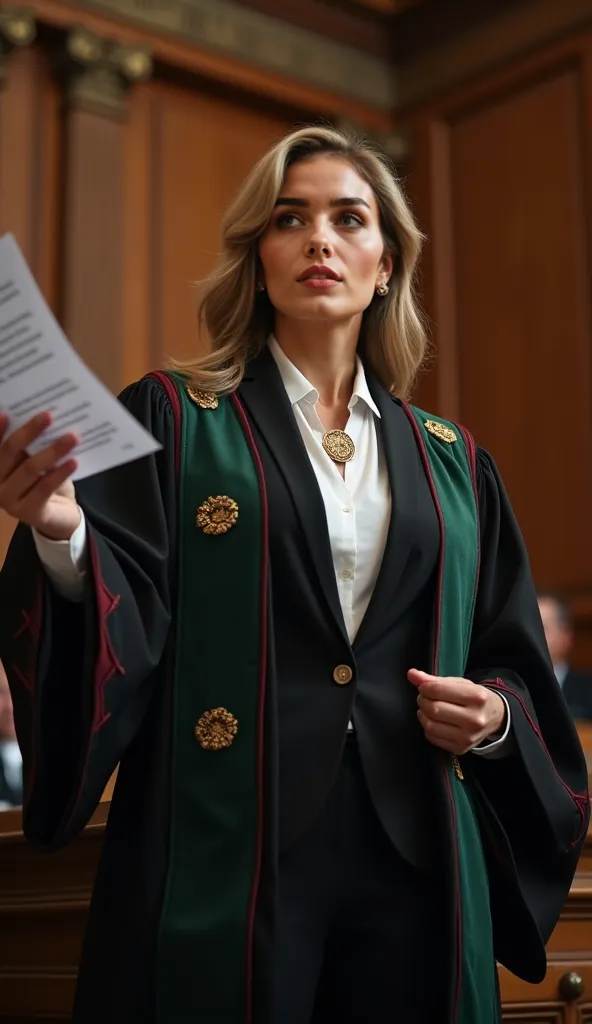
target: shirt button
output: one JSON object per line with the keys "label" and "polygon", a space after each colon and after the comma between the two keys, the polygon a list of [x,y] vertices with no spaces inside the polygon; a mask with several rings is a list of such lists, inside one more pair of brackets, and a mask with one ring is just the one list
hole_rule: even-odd
{"label": "shirt button", "polygon": [[354,579],[354,574],[353,570],[349,569],[344,569],[339,574],[341,579],[346,581]]}
{"label": "shirt button", "polygon": [[338,665],[333,672],[333,678],[336,683],[340,685],[346,685],[353,679],[353,673],[351,667],[347,665]]}
{"label": "shirt button", "polygon": [[349,514],[351,511],[351,507],[349,506],[344,506],[342,509],[343,513]]}

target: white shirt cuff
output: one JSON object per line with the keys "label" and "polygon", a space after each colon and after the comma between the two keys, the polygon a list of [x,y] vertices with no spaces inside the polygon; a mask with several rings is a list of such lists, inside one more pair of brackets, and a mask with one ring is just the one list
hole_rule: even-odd
{"label": "white shirt cuff", "polygon": [[84,513],[80,510],[81,518],[80,523],[68,541],[54,541],[40,534],[35,530],[31,531],[39,558],[52,585],[59,594],[69,600],[78,601],[82,599],[87,557],[87,531]]}
{"label": "white shirt cuff", "polygon": [[509,705],[507,699],[496,688],[495,692],[500,696],[504,703],[506,708],[506,724],[503,733],[488,742],[473,748],[471,752],[481,757],[498,758],[510,753],[513,748],[513,739],[510,735],[511,719],[511,714]]}

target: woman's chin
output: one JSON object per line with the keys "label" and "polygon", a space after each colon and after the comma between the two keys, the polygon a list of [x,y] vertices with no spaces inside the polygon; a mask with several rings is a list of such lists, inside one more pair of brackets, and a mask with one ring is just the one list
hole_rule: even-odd
{"label": "woman's chin", "polygon": [[298,319],[323,322],[330,321],[343,321],[361,315],[361,311],[351,308],[343,302],[337,301],[329,296],[314,296],[307,301],[295,303],[283,310],[278,310],[279,316],[288,319]]}

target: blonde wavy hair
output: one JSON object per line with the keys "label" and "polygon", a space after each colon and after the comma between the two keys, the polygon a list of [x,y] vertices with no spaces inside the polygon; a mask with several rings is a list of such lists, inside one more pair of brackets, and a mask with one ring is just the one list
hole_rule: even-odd
{"label": "blonde wavy hair", "polygon": [[317,126],[296,130],[272,147],[253,167],[222,221],[223,250],[214,270],[202,283],[198,309],[199,335],[208,351],[189,361],[171,361],[170,366],[186,375],[195,388],[220,394],[233,392],[242,380],[247,362],[261,352],[274,325],[274,310],[266,292],[256,291],[260,265],[258,253],[259,241],[268,226],[288,168],[297,162],[328,154],[347,160],[371,187],[377,201],[384,244],[394,261],[389,293],[385,298],[375,296],[363,316],[358,348],[367,366],[390,393],[406,398],[426,352],[426,334],[413,294],[413,276],[423,240],[402,190],[382,152],[369,141],[348,132]]}

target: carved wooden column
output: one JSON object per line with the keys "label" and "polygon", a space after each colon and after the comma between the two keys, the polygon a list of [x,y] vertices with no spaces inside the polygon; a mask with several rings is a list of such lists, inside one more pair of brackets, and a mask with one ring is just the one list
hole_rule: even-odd
{"label": "carved wooden column", "polygon": [[67,335],[85,360],[110,389],[117,391],[123,386],[122,373],[124,345],[123,328],[123,232],[124,218],[123,201],[124,145],[126,96],[132,85],[149,77],[152,69],[151,53],[140,47],[122,47],[81,27],[71,30],[66,37],[61,66],[66,112],[64,225],[62,276],[61,318]]}
{"label": "carved wooden column", "polygon": [[[23,50],[34,41],[36,34],[35,20],[30,10],[18,7],[1,7],[0,13],[0,235],[11,230],[18,236],[28,258],[33,260],[38,235],[34,235],[30,214],[32,188],[26,189],[31,183],[31,156],[34,146],[34,130],[38,127],[37,120],[32,114],[33,108],[31,100],[33,80],[28,68],[20,60],[18,51]],[[0,565],[15,525],[4,513],[0,513]],[[11,52],[15,50],[13,69],[15,73],[10,90],[5,89]]]}
{"label": "carved wooden column", "polygon": [[[36,23],[30,10],[18,7],[1,7],[0,15],[0,235],[9,230],[16,235],[28,259],[33,261],[35,245],[31,220],[32,197],[35,191],[32,176],[35,160],[36,140],[40,127],[38,114],[35,110],[34,93],[40,89],[35,70],[35,56],[30,45],[36,38]],[[35,96],[37,109],[40,105],[39,98]]]}
{"label": "carved wooden column", "polygon": [[22,7],[1,7],[0,12],[0,84],[4,83],[6,61],[9,54],[13,49],[29,45],[36,37],[36,28],[34,16],[30,9]]}

